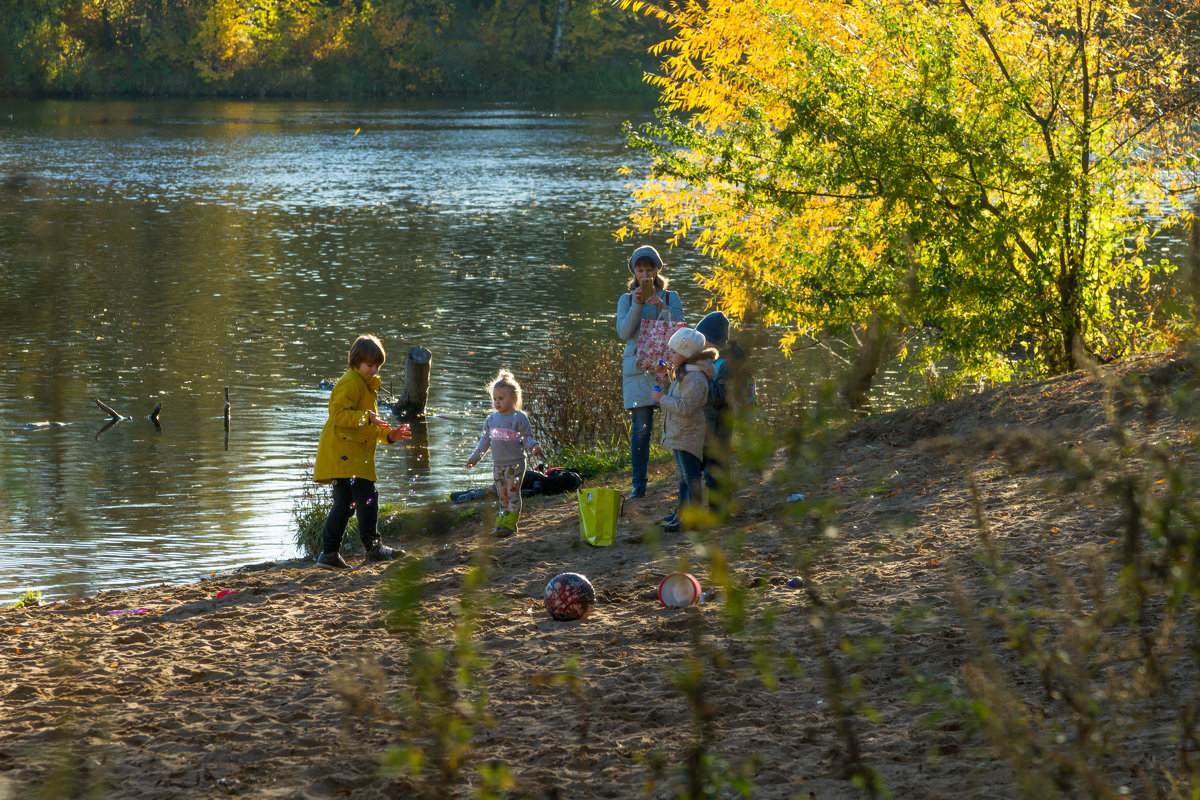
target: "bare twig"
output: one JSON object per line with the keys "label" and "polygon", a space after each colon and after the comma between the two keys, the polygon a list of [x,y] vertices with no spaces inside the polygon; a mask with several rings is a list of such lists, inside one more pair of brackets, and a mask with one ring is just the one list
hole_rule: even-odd
{"label": "bare twig", "polygon": [[131,419],[130,417],[121,414],[97,398],[95,401],[98,407],[109,415],[113,421],[121,421]]}

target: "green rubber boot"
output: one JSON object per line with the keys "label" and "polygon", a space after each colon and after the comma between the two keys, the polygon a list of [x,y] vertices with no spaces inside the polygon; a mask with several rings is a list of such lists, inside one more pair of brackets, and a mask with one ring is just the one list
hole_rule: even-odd
{"label": "green rubber boot", "polygon": [[494,535],[501,537],[512,536],[516,531],[516,512],[505,512],[498,515]]}

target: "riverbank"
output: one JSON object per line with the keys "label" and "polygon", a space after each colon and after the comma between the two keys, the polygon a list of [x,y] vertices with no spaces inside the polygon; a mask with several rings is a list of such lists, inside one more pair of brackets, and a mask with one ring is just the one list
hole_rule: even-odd
{"label": "riverbank", "polygon": [[[479,766],[505,764],[513,782],[500,797],[675,797],[697,740],[710,758],[709,785],[745,774],[760,798],[868,796],[850,780],[876,780],[896,797],[1011,798],[1030,782],[1013,764],[1057,770],[1058,792],[1094,779],[1141,796],[1186,765],[1195,727],[1183,716],[1195,687],[1194,624],[1156,601],[1144,602],[1135,638],[1104,613],[1118,598],[1114,577],[1129,549],[1129,516],[1082,464],[1145,478],[1159,493],[1155,452],[1194,468],[1191,423],[1168,409],[1166,400],[1192,386],[1191,363],[1166,352],[1124,362],[1096,375],[1080,373],[861,421],[826,452],[804,486],[795,486],[781,457],[767,473],[748,479],[721,544],[732,578],[718,599],[682,610],[657,603],[660,576],[683,566],[709,590],[722,582],[721,564],[707,559],[719,539],[679,533],[647,536],[673,496],[673,478],[660,475],[645,500],[627,502],[614,546],[594,549],[580,542],[574,500],[561,497],[530,506],[519,536],[495,540],[474,524],[398,543],[426,562],[425,616],[431,630],[453,624],[473,556],[486,550],[490,577],[474,640],[484,659],[467,694],[485,687],[493,726],[475,725],[467,768],[429,795],[471,797],[480,789]],[[410,777],[380,775],[379,758],[407,732],[391,700],[409,685],[407,643],[389,630],[377,590],[399,566],[367,565],[355,558],[350,572],[326,573],[301,562],[260,564],[186,585],[113,592],[43,607],[0,610],[0,797],[106,795],[124,798],[385,798],[413,794]],[[544,584],[563,570],[585,573],[598,591],[596,611],[581,621],[553,622],[540,605]],[[706,665],[690,706],[672,676],[691,662]],[[1143,674],[1138,642],[1158,658],[1154,680]],[[797,558],[813,558],[802,589],[787,584],[801,570]],[[1023,631],[1044,630],[1039,646],[1021,649]],[[1098,631],[1073,625],[1104,620]],[[990,722],[969,711],[990,708]],[[807,501],[784,502],[797,489]]]}

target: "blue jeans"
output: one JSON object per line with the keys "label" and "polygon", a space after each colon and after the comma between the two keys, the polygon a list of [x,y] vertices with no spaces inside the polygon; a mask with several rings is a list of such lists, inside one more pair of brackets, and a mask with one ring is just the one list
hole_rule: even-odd
{"label": "blue jeans", "polygon": [[702,468],[705,486],[711,490],[716,488],[719,482],[718,475],[723,474],[723,467],[720,461],[712,457],[706,456],[702,463]]}
{"label": "blue jeans", "polygon": [[640,406],[631,409],[632,418],[630,451],[632,476],[632,485],[634,489],[644,489],[647,484],[647,478],[650,443],[656,406]]}
{"label": "blue jeans", "polygon": [[679,486],[679,508],[698,503],[702,498],[702,487],[701,478],[703,470],[703,461],[699,458],[686,450],[674,450]]}

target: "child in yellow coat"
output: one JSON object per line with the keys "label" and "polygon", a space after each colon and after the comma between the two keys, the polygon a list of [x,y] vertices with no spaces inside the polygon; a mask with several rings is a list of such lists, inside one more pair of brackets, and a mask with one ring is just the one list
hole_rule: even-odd
{"label": "child in yellow coat", "polygon": [[334,569],[346,569],[348,565],[340,554],[341,544],[351,513],[357,516],[359,533],[368,561],[385,561],[403,555],[403,551],[382,545],[378,531],[378,497],[374,456],[377,443],[384,442],[391,444],[411,437],[409,427],[403,424],[393,428],[378,415],[378,393],[381,383],[378,373],[387,358],[379,338],[364,334],[356,339],[348,354],[349,368],[332,389],[329,402],[329,417],[322,430],[313,475],[314,482],[332,483],[333,506],[326,520],[322,537],[322,551],[317,560],[318,566]]}

